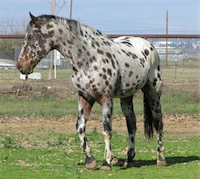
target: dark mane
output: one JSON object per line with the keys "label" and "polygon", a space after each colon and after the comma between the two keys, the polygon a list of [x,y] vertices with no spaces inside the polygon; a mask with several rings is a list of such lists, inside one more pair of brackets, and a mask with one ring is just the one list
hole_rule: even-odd
{"label": "dark mane", "polygon": [[[91,33],[96,35],[100,37],[101,36],[107,39],[110,39],[107,35],[103,34],[98,30],[92,28],[84,24],[83,24],[76,20],[72,19],[70,19],[58,16],[50,15],[42,14],[44,15],[42,15],[36,17],[46,21],[47,23],[51,21],[56,21],[68,26],[69,26],[72,31],[76,34],[78,34],[76,33],[80,34],[84,32],[81,30],[85,29],[87,31],[91,31]],[[33,21],[31,20],[29,24],[29,26],[32,26],[33,25]]]}
{"label": "dark mane", "polygon": [[[46,20],[46,22],[48,22],[52,20],[61,21],[66,23],[69,19],[66,18],[53,15],[49,15],[43,14],[44,15],[40,15],[36,17],[38,18]],[[31,26],[33,23],[31,19],[30,24]]]}
{"label": "dark mane", "polygon": [[38,17],[38,18],[47,19],[48,20],[54,19],[58,18],[54,15],[48,15],[44,14],[39,16]]}

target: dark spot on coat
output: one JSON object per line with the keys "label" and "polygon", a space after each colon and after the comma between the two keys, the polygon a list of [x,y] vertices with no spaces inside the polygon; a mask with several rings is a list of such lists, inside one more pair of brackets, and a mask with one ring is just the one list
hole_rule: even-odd
{"label": "dark spot on coat", "polygon": [[102,50],[98,49],[97,48],[97,53],[102,54],[103,56],[104,52]]}
{"label": "dark spot on coat", "polygon": [[157,73],[158,80],[159,78],[161,81],[161,77],[160,73]]}
{"label": "dark spot on coat", "polygon": [[153,85],[154,86],[156,86],[157,80],[157,78],[154,78]]}
{"label": "dark spot on coat", "polygon": [[95,43],[97,46],[98,47],[100,47],[100,45],[96,40]]}
{"label": "dark spot on coat", "polygon": [[71,45],[73,45],[73,42],[69,40],[67,40],[67,43]]}
{"label": "dark spot on coat", "polygon": [[78,61],[77,64],[78,67],[81,68],[83,64],[82,62]]}
{"label": "dark spot on coat", "polygon": [[94,64],[93,68],[96,72],[98,69],[99,68],[95,65]]}
{"label": "dark spot on coat", "polygon": [[70,50],[68,50],[69,57],[70,56],[72,56],[72,54]]}
{"label": "dark spot on coat", "polygon": [[47,33],[48,34],[43,34],[43,35],[45,39],[48,38],[52,38],[54,34],[54,31],[52,30]]}
{"label": "dark spot on coat", "polygon": [[126,87],[129,87],[131,85],[128,83],[126,83]]}
{"label": "dark spot on coat", "polygon": [[149,50],[145,49],[144,53],[148,56],[149,54]]}
{"label": "dark spot on coat", "polygon": [[124,41],[120,43],[126,44],[128,47],[133,47],[133,46],[130,42],[126,41]]}
{"label": "dark spot on coat", "polygon": [[59,33],[62,34],[63,34],[63,30],[62,29],[58,29]]}
{"label": "dark spot on coat", "polygon": [[112,57],[111,59],[112,66],[115,70],[115,63]]}
{"label": "dark spot on coat", "polygon": [[147,58],[144,52],[142,50],[141,52],[145,59]]}
{"label": "dark spot on coat", "polygon": [[102,69],[105,74],[106,70],[106,69],[103,67]]}
{"label": "dark spot on coat", "polygon": [[106,81],[107,77],[104,73],[103,78],[104,79],[105,79]]}
{"label": "dark spot on coat", "polygon": [[112,76],[112,73],[110,68],[108,68],[107,71],[108,75],[111,76]]}
{"label": "dark spot on coat", "polygon": [[90,52],[88,51],[87,50],[87,55],[90,56]]}
{"label": "dark spot on coat", "polygon": [[96,48],[95,43],[96,42],[92,41],[91,46],[94,48]]}
{"label": "dark spot on coat", "polygon": [[102,60],[105,65],[106,61],[106,60],[103,58]]}
{"label": "dark spot on coat", "polygon": [[82,46],[83,50],[86,51],[86,47],[84,46]]}
{"label": "dark spot on coat", "polygon": [[66,42],[62,42],[64,46],[66,46]]}
{"label": "dark spot on coat", "polygon": [[47,24],[47,29],[53,28],[53,25],[49,24]]}
{"label": "dark spot on coat", "polygon": [[37,53],[39,56],[43,56],[46,52],[46,50],[44,49],[42,50],[37,52]]}
{"label": "dark spot on coat", "polygon": [[138,56],[134,54],[131,56],[135,59],[139,58],[138,57]]}
{"label": "dark spot on coat", "polygon": [[112,59],[112,55],[108,52],[106,52],[106,56],[110,59]]}
{"label": "dark spot on coat", "polygon": [[125,63],[125,67],[129,68],[131,66],[127,63]]}
{"label": "dark spot on coat", "polygon": [[97,60],[97,59],[94,55],[92,58],[95,63]]}
{"label": "dark spot on coat", "polygon": [[130,77],[134,74],[133,73],[131,70],[129,73],[129,77]]}
{"label": "dark spot on coat", "polygon": [[78,83],[75,85],[79,88],[81,88],[81,85]]}
{"label": "dark spot on coat", "polygon": [[107,87],[109,84],[109,83],[106,79],[105,84]]}

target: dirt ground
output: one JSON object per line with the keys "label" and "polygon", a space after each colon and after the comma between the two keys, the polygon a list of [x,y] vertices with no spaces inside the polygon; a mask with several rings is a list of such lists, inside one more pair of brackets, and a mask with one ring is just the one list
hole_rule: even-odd
{"label": "dirt ground", "polygon": [[[0,118],[0,130],[9,133],[21,133],[32,134],[36,133],[41,129],[45,131],[52,131],[58,133],[76,133],[75,127],[76,121],[76,116],[67,115],[59,119],[47,116],[42,116],[38,117],[32,116],[27,117],[5,116]],[[200,115],[188,115],[164,115],[164,129],[165,135],[173,135],[181,137],[186,136],[200,136],[200,120],[199,122]],[[113,130],[123,135],[127,134],[126,123],[124,117],[120,116],[114,116],[113,121]],[[96,116],[92,115],[90,120],[88,120],[87,125],[87,132],[90,132],[94,130],[101,132],[101,116]],[[142,116],[137,116],[138,119],[137,124],[137,133],[140,134],[144,132],[143,125],[143,121],[141,120]]]}
{"label": "dirt ground", "polygon": [[[72,86],[70,80],[41,80],[37,81],[33,80],[26,81],[20,80],[6,80],[0,79],[0,95],[4,95],[24,97],[33,96],[42,96],[54,94],[61,99],[76,99],[77,95]],[[11,116],[6,116],[0,117],[0,131],[19,133],[35,133],[41,128],[47,131],[52,131],[60,133],[75,133],[76,116],[67,115],[60,118],[55,118],[47,116],[42,116],[38,117],[34,116],[23,117]],[[164,115],[164,131],[169,135],[174,135],[183,136],[188,135],[195,136],[199,136],[200,132],[200,114],[189,115],[187,114],[179,114],[177,115]],[[184,83],[165,84],[164,89],[166,91],[183,89],[187,91],[191,91],[195,92],[199,94],[199,85],[195,83]],[[117,116],[113,115],[113,130],[118,132],[121,134],[127,134],[126,124],[124,116]],[[88,132],[94,130],[101,131],[101,116],[95,115],[91,115],[89,122],[88,120],[87,130]],[[142,117],[141,115],[137,117],[138,121],[137,122],[138,133],[144,133]]]}

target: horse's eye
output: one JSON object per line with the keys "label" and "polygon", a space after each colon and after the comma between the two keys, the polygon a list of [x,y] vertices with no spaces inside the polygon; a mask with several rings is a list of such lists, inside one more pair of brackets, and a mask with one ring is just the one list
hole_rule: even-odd
{"label": "horse's eye", "polygon": [[39,46],[37,42],[35,42],[35,46],[38,47]]}

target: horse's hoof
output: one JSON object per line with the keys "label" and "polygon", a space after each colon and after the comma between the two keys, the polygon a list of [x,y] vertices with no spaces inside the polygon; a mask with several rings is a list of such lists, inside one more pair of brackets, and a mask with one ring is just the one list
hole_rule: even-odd
{"label": "horse's hoof", "polygon": [[111,160],[111,164],[115,165],[116,166],[122,167],[124,165],[125,161],[124,159],[120,158],[118,158],[114,156]]}
{"label": "horse's hoof", "polygon": [[165,160],[161,160],[163,161],[157,161],[157,166],[160,167],[167,166],[167,164]]}
{"label": "horse's hoof", "polygon": [[114,156],[111,160],[111,164],[116,165],[118,165],[119,161],[119,159],[118,158]]}
{"label": "horse's hoof", "polygon": [[108,162],[104,160],[102,165],[99,170],[104,171],[110,171],[111,169],[111,165],[107,163]]}
{"label": "horse's hoof", "polygon": [[129,161],[129,163],[126,159],[126,162],[125,160],[122,166],[121,164],[121,168],[124,169],[130,168],[134,166],[134,162],[133,161]]}
{"label": "horse's hoof", "polygon": [[86,157],[86,163],[85,161],[86,165],[86,169],[89,170],[94,170],[96,168],[97,164],[97,162],[94,157]]}
{"label": "horse's hoof", "polygon": [[124,160],[126,159],[123,159],[119,158],[118,160],[118,164],[116,164],[120,167],[123,167],[126,161]]}
{"label": "horse's hoof", "polygon": [[111,170],[111,166],[107,165],[102,165],[99,170],[102,171],[110,171]]}

